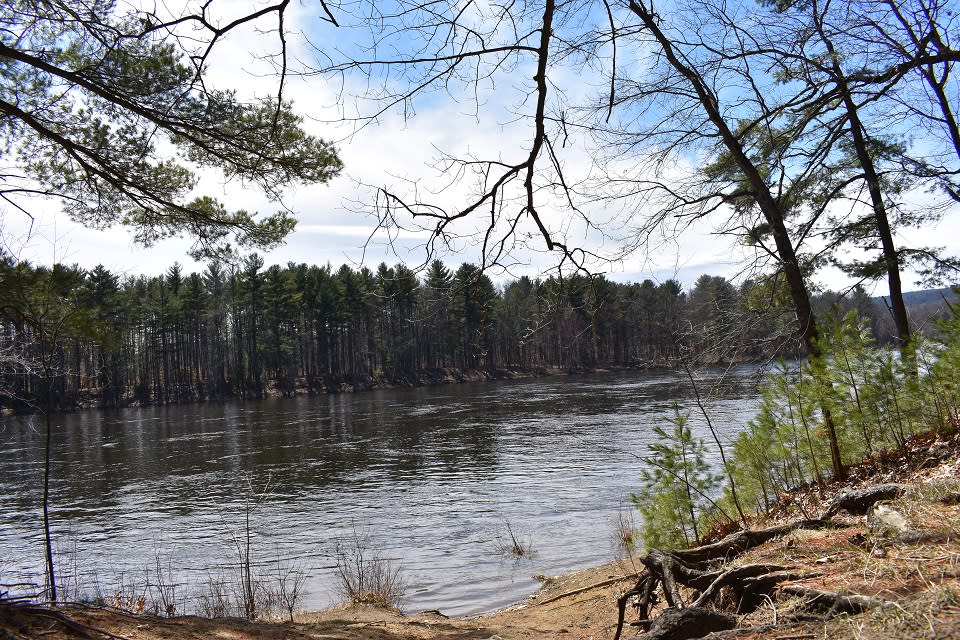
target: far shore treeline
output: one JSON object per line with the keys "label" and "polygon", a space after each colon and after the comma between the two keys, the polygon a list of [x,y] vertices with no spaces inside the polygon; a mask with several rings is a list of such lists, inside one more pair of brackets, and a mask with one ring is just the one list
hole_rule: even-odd
{"label": "far shore treeline", "polygon": [[[419,273],[403,265],[356,268],[292,264],[266,267],[260,255],[252,255],[234,267],[212,262],[202,273],[186,274],[177,263],[158,276],[121,277],[100,266],[89,270],[74,266],[39,267],[5,258],[0,265],[0,407],[7,411],[64,410],[87,406],[110,407],[344,391],[387,385],[404,385],[603,368],[671,367],[678,363],[713,364],[800,356],[787,297],[775,278],[756,278],[736,284],[722,277],[702,275],[687,293],[676,280],[622,284],[597,276],[575,275],[514,279],[498,285],[474,264],[449,267],[436,260]],[[868,321],[880,344],[896,334],[885,307],[858,288],[843,296],[827,292],[816,297],[822,314],[841,316],[852,308]],[[914,317],[936,313],[936,303],[915,309]]]}

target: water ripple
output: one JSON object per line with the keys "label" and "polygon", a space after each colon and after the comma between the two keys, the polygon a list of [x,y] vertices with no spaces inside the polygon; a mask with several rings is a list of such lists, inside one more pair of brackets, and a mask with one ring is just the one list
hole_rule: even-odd
{"label": "water ripple", "polygon": [[[398,390],[274,401],[150,408],[61,416],[55,426],[51,511],[58,545],[75,556],[70,564],[108,584],[111,573],[142,572],[162,555],[185,586],[201,585],[236,561],[233,538],[245,530],[248,511],[257,563],[297,562],[310,572],[306,608],[326,607],[334,591],[333,554],[337,537],[367,530],[401,566],[409,586],[405,604],[407,610],[438,609],[452,615],[474,614],[507,605],[537,589],[531,575],[560,573],[611,559],[611,533],[625,496],[635,489],[639,475],[637,456],[644,454],[653,427],[670,415],[674,400],[690,406],[685,379],[674,373],[631,372]],[[0,569],[41,576],[39,505],[42,471],[42,435],[28,419],[4,418],[0,428]],[[710,401],[710,408],[729,439],[745,424],[755,407],[751,370],[739,370],[727,400]],[[519,561],[497,555],[497,541],[507,525],[530,540],[538,555]],[[692,411],[689,425],[703,434],[703,419]]]}

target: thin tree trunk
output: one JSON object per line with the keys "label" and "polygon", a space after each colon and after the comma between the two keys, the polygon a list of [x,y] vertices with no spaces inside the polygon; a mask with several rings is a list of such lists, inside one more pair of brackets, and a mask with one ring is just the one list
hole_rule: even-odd
{"label": "thin tree trunk", "polygon": [[51,605],[56,605],[58,599],[57,594],[56,578],[52,546],[52,537],[50,523],[49,502],[51,470],[52,428],[51,416],[53,408],[52,391],[52,378],[43,337],[40,346],[46,387],[45,434],[45,454],[42,504],[47,575],[49,590],[49,600]]}
{"label": "thin tree trunk", "polygon": [[[630,9],[656,38],[669,62],[692,86],[708,118],[716,128],[724,145],[749,183],[757,204],[771,229],[780,263],[787,281],[797,319],[799,334],[807,348],[815,375],[823,379],[822,367],[818,363],[823,355],[818,340],[818,329],[803,275],[785,223],[785,217],[777,201],[770,192],[760,172],[747,155],[741,143],[727,124],[715,98],[697,71],[685,65],[678,57],[670,40],[659,27],[658,21],[653,14],[635,0],[630,0]],[[824,402],[821,408],[830,444],[834,475],[839,479],[845,476],[836,430],[829,407]]]}
{"label": "thin tree trunk", "polygon": [[902,291],[899,259],[894,243],[879,178],[871,155],[868,149],[863,127],[859,117],[859,110],[853,99],[844,73],[838,62],[837,54],[832,41],[824,31],[819,12],[819,4],[815,0],[813,7],[818,34],[826,47],[832,61],[831,65],[835,83],[840,91],[849,122],[851,137],[857,157],[865,178],[870,196],[877,230],[881,243],[888,283],[891,309],[897,332],[898,348],[906,355],[909,348],[911,334],[908,317]]}

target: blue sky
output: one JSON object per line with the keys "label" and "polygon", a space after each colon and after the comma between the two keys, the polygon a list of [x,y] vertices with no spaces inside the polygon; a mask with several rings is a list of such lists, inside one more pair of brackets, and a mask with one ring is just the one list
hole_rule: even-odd
{"label": "blue sky", "polygon": [[[318,77],[289,80],[286,90],[314,133],[337,141],[346,169],[331,185],[294,188],[284,201],[301,221],[285,245],[264,255],[267,263],[349,264],[375,266],[380,262],[422,264],[424,235],[405,231],[392,238],[376,230],[376,219],[369,215],[371,192],[359,185],[389,185],[398,188],[413,180],[438,201],[454,209],[470,197],[470,180],[453,181],[434,166],[441,150],[458,156],[470,155],[519,162],[530,145],[529,123],[520,117],[531,112],[532,104],[523,102],[530,88],[530,65],[525,64],[483,86],[479,95],[467,94],[461,84],[418,97],[414,116],[397,109],[388,112],[375,124],[358,130],[349,124],[335,124],[342,112],[369,105],[368,101],[357,102],[350,96],[369,94],[366,79],[357,74],[346,77],[345,90]],[[28,235],[24,218],[7,211],[2,220],[5,246],[23,258],[45,263],[60,261],[92,267],[100,262],[115,272],[157,274],[177,260],[189,271],[202,269],[185,255],[190,242],[170,240],[148,249],[133,245],[126,229],[95,231],[76,226],[61,215],[55,202],[37,208],[36,219]],[[712,222],[693,227],[677,239],[668,233],[622,260],[594,266],[617,281],[676,278],[688,286],[702,273],[735,277],[748,254],[727,237],[712,235]],[[220,88],[233,87],[248,95],[262,95],[275,90],[270,68],[260,56],[276,41],[252,31],[236,34],[222,44],[211,67],[214,84]],[[307,33],[311,41],[352,54],[359,51],[354,32],[318,22],[315,3],[293,4],[288,26]],[[223,200],[230,207],[265,212],[273,211],[277,205],[239,184],[223,185],[216,175],[204,175],[202,190]],[[536,275],[556,264],[557,256],[544,253],[542,241],[534,236],[515,251],[508,276]],[[952,246],[953,253],[960,253],[960,217],[955,212],[937,229],[904,230],[904,243]],[[568,217],[561,204],[547,201],[543,215],[575,241],[598,250],[614,250],[616,244],[591,232],[562,224]],[[479,222],[475,217],[457,228],[464,237],[438,256],[449,264],[480,260],[475,235]],[[575,68],[557,68],[552,76],[561,90],[586,94],[599,88],[602,78],[591,81]],[[589,210],[611,235],[628,238],[627,212],[596,206]],[[589,172],[591,151],[588,144],[572,144],[560,152],[571,174]],[[300,60],[313,60],[314,53],[303,43],[291,38],[292,53]],[[826,272],[819,278],[827,286],[840,289],[847,282],[837,275]],[[630,52],[621,52],[623,62]]]}

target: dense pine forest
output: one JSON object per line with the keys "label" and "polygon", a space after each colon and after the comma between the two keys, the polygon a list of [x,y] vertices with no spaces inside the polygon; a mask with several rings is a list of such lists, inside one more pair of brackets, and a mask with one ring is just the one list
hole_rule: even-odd
{"label": "dense pine forest", "polygon": [[[455,269],[436,260],[420,274],[403,265],[338,269],[300,264],[266,267],[258,254],[236,266],[210,263],[202,273],[184,273],[179,263],[154,277],[121,277],[100,266],[90,270],[61,265],[50,268],[4,260],[2,267],[1,382],[2,404],[19,412],[49,405],[59,410],[83,406],[114,406],[341,391],[390,384],[425,384],[445,380],[616,367],[633,368],[675,365],[679,358],[711,364],[797,355],[798,344],[790,337],[791,315],[778,310],[776,283],[753,279],[737,285],[721,277],[703,275],[687,293],[676,280],[622,284],[597,276],[519,278],[499,285],[474,265],[464,264]],[[880,341],[894,334],[883,307],[858,290],[843,298],[830,294],[820,296],[820,305],[844,311],[853,307],[870,320]]]}

